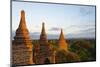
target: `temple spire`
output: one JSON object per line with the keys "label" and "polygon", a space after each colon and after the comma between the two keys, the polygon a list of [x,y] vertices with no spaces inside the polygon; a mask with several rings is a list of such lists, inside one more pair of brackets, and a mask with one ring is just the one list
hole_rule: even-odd
{"label": "temple spire", "polygon": [[43,43],[47,43],[48,42],[47,37],[45,30],[45,23],[43,21],[42,25],[42,29],[40,37],[40,41]]}
{"label": "temple spire", "polygon": [[29,31],[28,31],[25,19],[25,12],[26,11],[22,10],[21,11],[20,17],[21,15],[20,20],[20,22],[18,27],[16,31],[16,34],[15,38],[16,36],[19,37],[21,36],[24,40],[24,38],[28,38],[29,40]]}
{"label": "temple spire", "polygon": [[[26,24],[25,17],[25,13],[23,9],[21,12],[21,17],[19,27],[20,28],[25,29],[27,27]],[[25,28],[23,28],[23,27],[24,27]]]}
{"label": "temple spire", "polygon": [[58,43],[61,50],[62,49],[66,51],[68,51],[68,43],[66,43],[66,41],[64,37],[63,30],[61,28],[61,31]]}
{"label": "temple spire", "polygon": [[43,21],[42,26],[41,36],[42,35],[46,35],[45,28],[45,23]]}
{"label": "temple spire", "polygon": [[60,36],[59,40],[64,40],[64,36],[62,28],[61,30]]}
{"label": "temple spire", "polygon": [[[38,51],[37,49],[37,52],[35,52],[36,54],[35,58],[37,58],[37,60],[35,60],[39,63],[37,64],[43,64],[47,63],[47,61],[50,63],[55,63],[55,52],[52,51],[54,51],[52,45],[48,42],[47,35],[45,31],[45,23],[42,23],[42,27],[40,36],[39,45],[40,46]],[[40,58],[39,59],[39,57],[40,57]]]}

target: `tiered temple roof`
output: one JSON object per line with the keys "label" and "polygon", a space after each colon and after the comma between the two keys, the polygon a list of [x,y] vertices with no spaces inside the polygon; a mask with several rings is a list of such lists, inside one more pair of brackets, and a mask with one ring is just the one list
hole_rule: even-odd
{"label": "tiered temple roof", "polygon": [[29,64],[33,64],[33,60],[32,55],[33,55],[32,48],[32,42],[29,36],[29,34],[26,24],[25,17],[25,13],[23,9],[21,12],[21,17],[19,26],[16,31],[16,36],[15,34],[14,40],[12,46],[12,50],[13,54],[12,52],[13,60],[13,64],[18,65],[24,65]]}

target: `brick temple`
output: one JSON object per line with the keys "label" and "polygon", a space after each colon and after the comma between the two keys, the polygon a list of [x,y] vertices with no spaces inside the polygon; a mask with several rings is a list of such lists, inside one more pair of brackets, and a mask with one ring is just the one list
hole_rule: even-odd
{"label": "brick temple", "polygon": [[25,13],[22,9],[21,14],[21,16],[19,25],[16,31],[16,33],[14,39],[12,43],[12,64],[18,65],[22,65],[35,64],[48,64],[53,63],[53,64],[55,63],[61,59],[63,58],[59,57],[59,53],[57,56],[56,54],[57,50],[59,50],[61,51],[64,50],[66,54],[67,51],[68,53],[68,42],[66,42],[66,38],[65,40],[62,28],[61,31],[58,41],[58,47],[59,45],[58,49],[56,50],[54,48],[48,41],[47,35],[45,29],[45,24],[43,21],[42,26],[40,37],[40,38],[37,42],[36,44],[32,44],[32,40],[30,39],[29,32],[26,25],[25,17]]}
{"label": "brick temple", "polygon": [[61,31],[60,36],[58,41],[59,49],[62,50],[68,51],[68,40],[67,43],[64,37],[63,30],[61,28]]}
{"label": "brick temple", "polygon": [[19,26],[16,31],[16,36],[15,34],[14,40],[12,44],[12,63],[16,65],[22,65],[33,64],[33,54],[32,47],[33,49],[32,44],[32,42],[29,36],[29,34],[26,24],[25,17],[25,13],[22,9],[21,13],[21,17]]}
{"label": "brick temple", "polygon": [[55,52],[51,46],[48,42],[47,36],[45,30],[45,25],[46,24],[42,23],[42,30],[40,35],[39,44],[35,44],[39,46],[38,47],[34,47],[34,53],[35,63],[38,64],[45,64],[48,63],[46,64],[51,63],[55,63]]}

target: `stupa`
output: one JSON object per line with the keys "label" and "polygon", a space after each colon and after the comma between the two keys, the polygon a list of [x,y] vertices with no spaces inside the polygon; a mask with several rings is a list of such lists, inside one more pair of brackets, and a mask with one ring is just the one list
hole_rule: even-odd
{"label": "stupa", "polygon": [[68,51],[68,41],[67,43],[64,37],[63,30],[61,28],[61,31],[60,36],[58,41],[59,49],[63,50]]}
{"label": "stupa", "polygon": [[33,46],[32,48],[32,42],[29,36],[29,34],[26,24],[25,17],[25,13],[23,9],[21,12],[21,17],[19,27],[17,28],[13,43],[12,44],[12,64],[17,65],[21,65],[34,64],[33,61],[33,54],[32,50]]}
{"label": "stupa", "polygon": [[40,36],[40,44],[43,45],[41,44],[46,45],[48,44],[48,42],[47,36],[45,30],[45,25],[46,24],[42,23],[42,30]]}
{"label": "stupa", "polygon": [[46,24],[42,23],[42,30],[40,35],[39,44],[37,44],[37,47],[34,47],[34,58],[36,59],[35,62],[37,64],[44,64],[55,63],[55,53],[51,46],[48,42],[47,36],[45,30],[45,25]]}

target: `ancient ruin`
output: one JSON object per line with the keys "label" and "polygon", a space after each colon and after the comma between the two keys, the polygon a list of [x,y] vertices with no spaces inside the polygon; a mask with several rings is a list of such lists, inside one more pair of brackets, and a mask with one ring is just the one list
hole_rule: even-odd
{"label": "ancient ruin", "polygon": [[21,65],[34,64],[33,61],[33,54],[32,47],[33,49],[32,44],[32,42],[29,36],[29,34],[26,24],[25,17],[25,13],[22,9],[21,13],[21,17],[19,26],[16,31],[16,36],[15,34],[14,40],[12,44],[12,63],[15,65]]}
{"label": "ancient ruin", "polygon": [[59,49],[58,47],[57,49],[56,51],[54,48],[48,41],[47,35],[45,29],[45,25],[44,21],[42,24],[42,28],[40,36],[40,38],[37,42],[36,44],[33,44],[31,39],[30,38],[28,30],[26,24],[25,17],[25,13],[22,9],[21,13],[21,17],[19,26],[16,31],[16,34],[12,43],[12,63],[15,65],[21,65],[36,64],[44,64],[57,63],[56,59],[57,60],[59,60],[63,58],[61,58],[59,59],[59,56],[56,55],[57,50],[62,50],[60,51],[64,50],[65,52],[65,54],[68,50],[68,44],[64,38],[64,35],[62,29],[61,30],[60,36],[58,42]]}
{"label": "ancient ruin", "polygon": [[68,51],[68,42],[66,42],[66,38],[65,40],[62,28],[61,31],[60,36],[58,41],[59,49],[63,50]]}
{"label": "ancient ruin", "polygon": [[45,30],[45,26],[43,22],[42,25],[42,29],[40,37],[39,43],[35,45],[39,45],[36,47],[34,47],[34,53],[35,63],[38,64],[44,64],[51,63],[55,63],[55,53],[53,49],[49,43],[48,42],[47,36]]}

